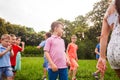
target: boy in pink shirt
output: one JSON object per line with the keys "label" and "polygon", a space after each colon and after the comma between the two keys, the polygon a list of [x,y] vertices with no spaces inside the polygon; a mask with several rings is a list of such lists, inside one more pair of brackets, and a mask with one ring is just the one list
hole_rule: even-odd
{"label": "boy in pink shirt", "polygon": [[52,23],[51,26],[51,30],[53,31],[53,35],[49,38],[46,40],[46,43],[44,49],[46,57],[49,63],[48,68],[48,72],[49,80],[56,80],[59,74],[59,80],[68,80],[68,77],[67,64],[69,64],[69,61],[67,56],[65,52],[65,46],[64,41],[61,37],[63,33],[64,25],[60,22],[56,21]]}

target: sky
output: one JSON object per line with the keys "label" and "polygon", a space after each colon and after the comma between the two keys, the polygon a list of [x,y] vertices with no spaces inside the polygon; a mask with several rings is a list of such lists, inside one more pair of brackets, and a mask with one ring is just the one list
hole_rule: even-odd
{"label": "sky", "polygon": [[62,18],[66,20],[74,21],[75,18],[80,15],[84,15],[90,11],[92,10],[94,3],[101,0],[0,0],[0,17],[13,24],[20,24],[20,25],[33,28],[36,32],[43,31],[48,31],[50,30],[50,26],[52,22],[58,19]]}

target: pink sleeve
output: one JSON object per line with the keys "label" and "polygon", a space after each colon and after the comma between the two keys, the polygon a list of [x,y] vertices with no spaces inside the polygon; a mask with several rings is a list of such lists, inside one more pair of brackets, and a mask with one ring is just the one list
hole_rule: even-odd
{"label": "pink sleeve", "polygon": [[50,38],[48,39],[47,39],[44,47],[44,51],[48,51],[49,52],[50,51],[51,43],[51,38]]}

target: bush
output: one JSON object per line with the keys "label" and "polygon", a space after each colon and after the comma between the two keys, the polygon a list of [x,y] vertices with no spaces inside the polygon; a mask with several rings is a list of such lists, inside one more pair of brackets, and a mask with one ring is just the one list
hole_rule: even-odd
{"label": "bush", "polygon": [[77,54],[79,59],[95,59],[95,55],[94,51],[96,43],[91,41],[92,40],[87,39],[85,40],[84,40],[77,42],[78,48]]}
{"label": "bush", "polygon": [[44,53],[43,48],[39,49],[36,48],[36,46],[26,46],[24,50],[24,52],[22,52],[22,56],[24,56],[29,57],[30,56],[32,57],[35,56],[33,57],[37,56],[41,56],[42,57]]}

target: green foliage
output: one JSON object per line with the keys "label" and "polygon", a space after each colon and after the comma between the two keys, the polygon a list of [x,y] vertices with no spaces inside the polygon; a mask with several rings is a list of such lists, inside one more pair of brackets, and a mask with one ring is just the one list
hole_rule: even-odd
{"label": "green foliage", "polygon": [[43,71],[42,73],[43,69],[42,65],[43,63],[43,58],[41,57],[42,58],[38,57],[23,57],[22,60],[22,65],[21,63],[22,68],[21,66],[22,70],[17,72],[15,80],[41,80],[42,76]]}
{"label": "green foliage", "polygon": [[27,56],[25,57],[32,56],[34,57],[35,56],[43,56],[44,52],[43,53],[43,48],[39,49],[36,48],[36,46],[26,46],[24,52],[22,52],[22,56]]}
{"label": "green foliage", "polygon": [[5,25],[5,20],[1,18],[0,19],[0,36],[3,34],[7,33],[6,29],[4,25]]}
{"label": "green foliage", "polygon": [[[88,38],[93,37],[93,40],[96,36],[100,35],[101,32],[102,22],[104,15],[108,7],[108,0],[102,0],[94,4],[93,10],[87,13],[86,17],[87,19],[87,21],[90,21],[88,22],[94,25],[90,26],[90,29],[87,31],[88,35],[87,33],[88,37]],[[92,35],[91,36],[91,34],[92,34]]]}
{"label": "green foliage", "polygon": [[0,36],[3,34],[7,33],[10,34],[15,34],[17,36],[21,36],[22,40],[23,41],[24,41],[26,45],[37,45],[44,39],[43,35],[45,32],[46,31],[42,31],[38,33],[35,32],[33,28],[30,28],[23,26],[15,24],[11,24],[10,22],[6,22],[4,19],[0,18]]}
{"label": "green foliage", "polygon": [[78,47],[79,47],[77,52],[79,60],[80,59],[94,59],[95,57],[94,49],[95,49],[96,44],[91,41],[92,40],[86,39],[85,40],[77,41],[77,43]]}
{"label": "green foliage", "polygon": [[[66,48],[69,42],[70,44],[70,38],[73,34],[77,35],[78,39],[78,40],[77,44],[79,48],[78,51],[78,55],[79,59],[90,59],[95,58],[94,50],[97,43],[96,38],[96,37],[100,35],[101,31],[102,21],[104,14],[108,6],[108,0],[100,0],[99,2],[95,3],[92,11],[88,12],[89,13],[84,16],[82,15],[78,15],[75,19],[74,21],[65,20],[61,18],[57,20],[60,21],[65,24],[65,31],[63,37],[63,39],[64,37]],[[28,28],[28,27],[15,24],[11,24],[10,22],[6,22],[4,19],[0,18],[0,36],[5,33],[11,34],[11,33],[16,35],[17,36],[21,36],[23,42],[24,40],[26,47],[23,55],[26,56],[35,56],[40,54],[38,53],[43,53],[43,52],[41,49],[40,52],[35,48],[43,39],[44,41],[43,33],[44,35],[45,31],[42,31],[38,33],[35,32],[33,28]],[[84,33],[84,39],[82,34],[82,33]],[[88,24],[92,24],[92,26],[90,25]],[[80,40],[81,38],[81,42]]]}
{"label": "green foliage", "polygon": [[[22,57],[22,65],[21,69],[22,67],[21,71],[17,71],[15,78],[15,80],[42,80],[41,77],[42,79],[43,73],[43,65],[42,67],[43,61],[43,57]],[[78,61],[79,67],[77,71],[77,80],[95,80],[93,76],[92,77],[92,73],[96,71],[96,65],[97,61],[95,60],[80,60]],[[114,71],[114,70],[111,69],[108,63],[107,66],[107,70],[105,74],[105,79],[103,80],[119,80]]]}
{"label": "green foliage", "polygon": [[26,27],[27,32],[30,33],[34,33],[35,32],[33,28]]}

